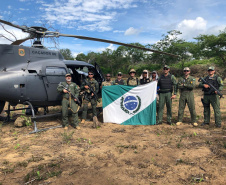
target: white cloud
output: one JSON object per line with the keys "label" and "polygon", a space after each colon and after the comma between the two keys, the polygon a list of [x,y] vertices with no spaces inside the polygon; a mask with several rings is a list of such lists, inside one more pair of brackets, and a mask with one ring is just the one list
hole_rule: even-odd
{"label": "white cloud", "polygon": [[68,27],[68,28],[73,27],[79,29],[84,29],[94,31],[108,31],[112,29],[110,24],[115,18],[117,14],[117,10],[122,9],[126,9],[137,6],[134,3],[135,0],[91,0],[93,1],[87,0],[70,0],[64,1],[56,0],[51,4],[46,4],[48,3],[42,4],[41,10],[45,12],[43,18],[52,23],[56,23]]}
{"label": "white cloud", "polygon": [[196,36],[200,34],[206,33],[205,32],[207,28],[207,21],[201,17],[198,17],[194,20],[188,20],[186,19],[181,22],[177,25],[177,30],[181,31],[182,33],[181,37],[182,36],[185,39],[191,39]]}
{"label": "white cloud", "polygon": [[95,51],[100,52],[102,52],[106,50],[106,49],[115,50],[118,48],[116,47],[112,44],[111,43],[108,47],[104,48],[99,48]]}
{"label": "white cloud", "polygon": [[131,27],[125,31],[124,35],[137,35],[142,31],[140,29],[136,29],[132,27]]}
{"label": "white cloud", "polygon": [[13,8],[9,5],[8,8],[9,9]]}
{"label": "white cloud", "polygon": [[201,34],[219,34],[219,31],[224,29],[226,26],[226,25],[219,25],[221,26],[216,25],[214,26],[208,27],[208,21],[201,17],[197,17],[196,19],[192,20],[188,20],[186,19],[181,22],[178,24],[176,29],[182,32],[182,35],[179,37],[181,37],[188,40],[193,38]]}

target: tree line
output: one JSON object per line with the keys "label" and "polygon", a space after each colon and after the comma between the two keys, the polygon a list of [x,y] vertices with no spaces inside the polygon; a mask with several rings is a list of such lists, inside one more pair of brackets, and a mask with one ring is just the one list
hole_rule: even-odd
{"label": "tree line", "polygon": [[164,64],[175,66],[181,69],[192,64],[203,62],[210,60],[217,65],[225,68],[226,64],[226,27],[223,31],[219,31],[219,35],[200,35],[189,42],[184,40],[180,36],[182,33],[176,30],[169,31],[166,35],[162,35],[163,38],[158,42],[154,44],[143,45],[139,43],[131,43],[131,44],[152,49],[174,54],[181,57],[174,57],[166,55],[155,53],[147,52],[139,49],[122,46],[120,46],[115,50],[107,49],[101,52],[96,53],[94,52],[90,52],[86,54],[78,54],[76,58],[73,58],[72,54],[70,49],[61,49],[60,51],[63,55],[65,59],[70,60],[74,60],[85,61],[93,64],[96,62],[101,68],[104,74],[109,73],[115,75],[119,71],[124,73],[128,73],[129,69],[134,68],[136,69],[138,73],[141,73],[143,69],[156,70],[160,69]]}

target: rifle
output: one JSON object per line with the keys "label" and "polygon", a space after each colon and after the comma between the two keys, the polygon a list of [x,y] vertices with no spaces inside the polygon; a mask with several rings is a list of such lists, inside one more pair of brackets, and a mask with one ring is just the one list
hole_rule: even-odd
{"label": "rifle", "polygon": [[94,94],[94,98],[100,103],[100,100],[99,102],[98,97],[96,93],[90,83],[85,79],[84,80],[86,84],[89,88],[90,91],[92,91],[90,92]]}
{"label": "rifle", "polygon": [[76,103],[80,106],[81,106],[81,102],[80,102],[79,98],[73,95],[70,90],[61,83],[60,82],[60,86],[62,86],[66,91],[67,89],[69,96],[70,94],[72,98],[77,100]]}
{"label": "rifle", "polygon": [[220,98],[224,98],[222,93],[211,84],[207,82],[204,78],[200,77],[198,81],[199,82],[203,82],[205,84],[209,85],[210,87],[211,92],[216,91],[217,93],[220,97]]}

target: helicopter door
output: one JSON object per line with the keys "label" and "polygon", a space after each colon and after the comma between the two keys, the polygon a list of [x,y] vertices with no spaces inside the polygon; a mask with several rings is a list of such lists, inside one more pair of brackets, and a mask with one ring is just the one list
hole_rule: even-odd
{"label": "helicopter door", "polygon": [[46,67],[46,77],[44,79],[46,85],[46,89],[48,97],[48,101],[59,101],[61,100],[61,96],[60,93],[57,92],[57,87],[60,82],[64,82],[65,80],[66,69],[63,67]]}

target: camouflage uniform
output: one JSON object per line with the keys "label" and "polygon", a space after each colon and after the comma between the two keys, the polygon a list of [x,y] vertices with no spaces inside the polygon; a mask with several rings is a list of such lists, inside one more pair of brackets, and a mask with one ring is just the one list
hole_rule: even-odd
{"label": "camouflage uniform", "polygon": [[187,77],[189,78],[182,77],[178,80],[178,84],[177,85],[178,89],[180,89],[179,109],[178,112],[178,122],[182,122],[183,117],[184,113],[184,110],[187,103],[191,116],[191,120],[192,124],[196,123],[196,113],[195,109],[194,96],[193,89],[194,89],[196,85],[196,81],[194,77],[190,76]]}
{"label": "camouflage uniform", "polygon": [[132,86],[136,86],[140,84],[138,78],[134,77],[129,77],[127,80],[127,85]]}
{"label": "camouflage uniform", "polygon": [[71,97],[68,93],[64,93],[63,91],[64,89],[63,85],[64,86],[69,89],[72,94],[76,97],[78,97],[80,90],[79,86],[72,82],[69,84],[66,82],[61,82],[58,86],[57,88],[58,92],[62,93],[63,98],[62,101],[62,122],[63,127],[67,127],[68,125],[68,108],[69,106],[72,111],[73,124],[72,125],[73,127],[77,127],[79,122],[78,117],[78,105]]}
{"label": "camouflage uniform", "polygon": [[105,86],[109,86],[113,85],[113,82],[111,81],[107,81],[107,80],[101,83],[103,84],[101,85],[102,87]]}
{"label": "camouflage uniform", "polygon": [[162,123],[162,119],[163,115],[164,106],[166,103],[167,111],[167,123],[170,124],[171,124],[172,112],[172,102],[171,98],[173,90],[175,96],[177,92],[177,84],[175,76],[169,73],[167,76],[162,75],[158,80],[158,86],[160,86],[159,97],[159,106],[158,110],[157,123],[160,124]]}
{"label": "camouflage uniform", "polygon": [[[220,105],[219,96],[213,91],[209,88],[204,88],[204,84],[201,82],[200,81],[199,87],[203,88],[204,94],[203,102],[204,110],[204,124],[209,124],[210,122],[210,104],[211,104],[214,110],[215,122],[215,126],[220,127],[221,127],[221,118]],[[207,76],[204,79],[215,87],[220,91],[223,90],[223,83],[222,78],[214,74],[214,76],[213,77]]]}
{"label": "camouflage uniform", "polygon": [[[92,117],[97,116],[96,105],[97,107],[97,99],[93,98],[95,97],[90,95],[93,93],[88,89],[85,89],[86,84],[87,85],[85,81],[84,80],[81,86],[81,90],[85,91],[84,92],[83,109],[82,115],[82,119],[86,120],[85,119],[87,118],[88,104],[90,101],[91,103],[93,115],[94,116]],[[89,77],[88,79],[85,80],[93,87],[93,88],[96,93],[97,94],[99,90],[99,85],[97,81],[96,81],[93,77],[91,81]]]}

